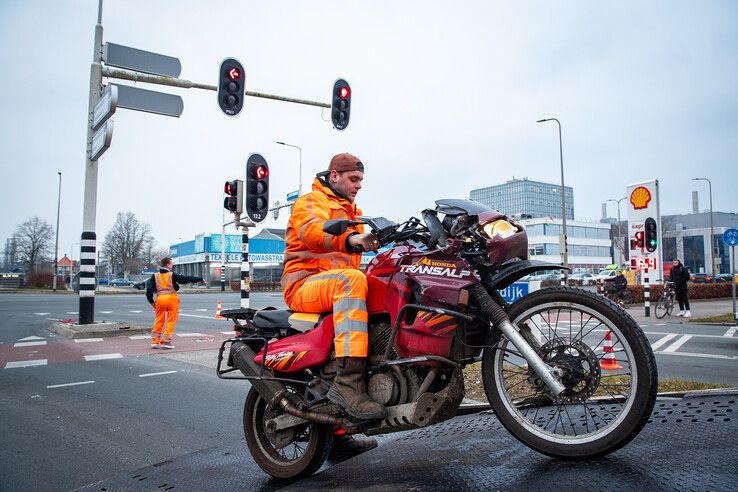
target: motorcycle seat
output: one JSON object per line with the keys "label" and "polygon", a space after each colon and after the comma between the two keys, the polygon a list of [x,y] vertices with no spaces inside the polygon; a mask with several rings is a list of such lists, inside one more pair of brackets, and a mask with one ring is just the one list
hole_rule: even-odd
{"label": "motorcycle seat", "polygon": [[257,312],[252,321],[255,327],[267,330],[271,329],[290,328],[303,332],[307,331],[315,327],[320,319],[321,315],[317,313],[300,313],[289,310],[265,309]]}

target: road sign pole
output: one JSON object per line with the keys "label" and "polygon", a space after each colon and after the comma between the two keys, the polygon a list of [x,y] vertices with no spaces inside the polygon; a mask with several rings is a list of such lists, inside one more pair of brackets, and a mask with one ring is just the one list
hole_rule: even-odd
{"label": "road sign pole", "polygon": [[241,295],[240,307],[247,310],[250,306],[249,293],[250,295],[250,273],[248,253],[248,227],[242,225],[242,244],[241,279],[241,283],[240,287]]}
{"label": "road sign pole", "polygon": [[95,27],[95,34],[93,54],[93,63],[91,63],[88,109],[87,137],[86,142],[85,181],[83,205],[83,231],[81,235],[80,248],[79,324],[90,324],[94,322],[94,310],[96,275],[95,263],[96,259],[96,207],[98,172],[97,161],[91,159],[92,142],[94,133],[92,127],[94,109],[101,96],[102,90],[102,72],[103,28],[101,24],[102,8],[102,0],[99,0],[98,11],[98,21]]}
{"label": "road sign pole", "polygon": [[738,312],[735,308],[735,246],[731,246],[730,249],[731,249],[730,254],[731,252],[732,262],[733,264],[731,270],[733,274],[732,282],[731,283],[733,287],[732,289],[733,293],[733,316],[735,319],[735,324],[738,325]]}

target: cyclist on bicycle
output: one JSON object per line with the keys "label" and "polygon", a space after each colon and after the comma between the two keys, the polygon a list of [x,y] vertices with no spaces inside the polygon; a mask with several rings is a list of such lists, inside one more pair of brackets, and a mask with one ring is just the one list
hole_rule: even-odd
{"label": "cyclist on bicycle", "polygon": [[625,297],[625,292],[627,288],[627,280],[622,271],[618,270],[615,278],[613,281],[613,298],[617,300],[622,303]]}

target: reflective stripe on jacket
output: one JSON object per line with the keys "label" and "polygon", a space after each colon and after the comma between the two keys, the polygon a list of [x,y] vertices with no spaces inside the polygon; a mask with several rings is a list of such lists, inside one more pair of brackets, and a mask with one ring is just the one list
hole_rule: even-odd
{"label": "reflective stripe on jacket", "polygon": [[168,272],[163,274],[159,272],[154,274],[156,294],[159,295],[172,294],[176,293],[172,276],[173,276],[172,272]]}
{"label": "reflective stripe on jacket", "polygon": [[284,273],[281,282],[285,300],[289,301],[293,291],[309,276],[323,271],[348,268],[359,269],[361,255],[348,253],[346,249],[346,240],[351,233],[363,233],[363,225],[349,227],[345,233],[339,236],[334,236],[323,232],[322,228],[325,221],[335,219],[355,220],[362,212],[353,204],[344,198],[338,196],[317,178],[313,181],[312,192],[298,198],[293,207],[285,234]]}

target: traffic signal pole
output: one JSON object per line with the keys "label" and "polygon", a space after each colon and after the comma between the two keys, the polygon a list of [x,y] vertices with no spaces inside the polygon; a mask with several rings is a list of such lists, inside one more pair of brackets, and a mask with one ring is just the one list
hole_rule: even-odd
{"label": "traffic signal pole", "polygon": [[91,159],[92,138],[94,134],[92,127],[93,111],[102,94],[102,62],[103,42],[102,11],[102,0],[99,0],[93,52],[93,60],[90,71],[87,136],[86,143],[85,180],[83,205],[83,229],[80,244],[79,313],[79,324],[89,324],[94,322],[94,312],[96,272],[95,262],[96,258],[96,206],[98,173],[97,162]]}

